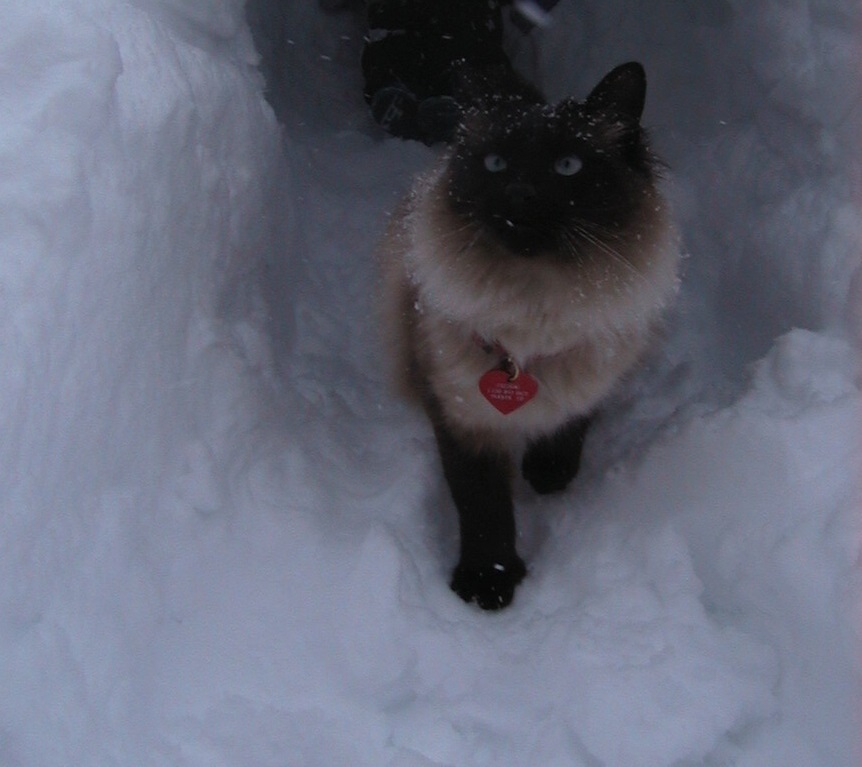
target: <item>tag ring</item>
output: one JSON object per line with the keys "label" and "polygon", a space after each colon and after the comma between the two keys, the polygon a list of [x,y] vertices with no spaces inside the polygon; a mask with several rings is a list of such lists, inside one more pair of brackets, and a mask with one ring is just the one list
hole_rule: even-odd
{"label": "tag ring", "polygon": [[504,369],[509,377],[509,382],[513,382],[520,376],[521,372],[520,368],[511,356],[507,356],[504,362]]}

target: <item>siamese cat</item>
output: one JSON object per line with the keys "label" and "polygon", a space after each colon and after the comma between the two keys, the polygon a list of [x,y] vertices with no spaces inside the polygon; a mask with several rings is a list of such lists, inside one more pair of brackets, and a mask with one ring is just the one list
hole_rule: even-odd
{"label": "siamese cat", "polygon": [[680,248],[668,209],[657,187],[657,163],[640,124],[647,86],[643,67],[635,62],[619,66],[603,78],[583,103],[570,98],[553,106],[523,95],[491,97],[465,113],[456,138],[436,168],[419,179],[392,219],[381,246],[385,317],[401,383],[422,404],[433,426],[444,473],[459,516],[460,556],[450,586],[463,599],[487,610],[508,606],[527,569],[517,550],[512,496],[513,454],[522,453],[521,474],[539,494],[563,490],[576,474],[590,415],[626,373],[630,372],[653,342],[662,311],[676,290]]}

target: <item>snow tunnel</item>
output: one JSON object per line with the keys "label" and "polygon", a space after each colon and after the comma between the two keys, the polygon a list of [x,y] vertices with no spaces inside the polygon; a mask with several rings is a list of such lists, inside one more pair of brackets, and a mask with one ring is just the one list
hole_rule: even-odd
{"label": "snow tunnel", "polygon": [[456,530],[428,424],[389,391],[375,322],[375,244],[414,174],[429,166],[441,149],[385,136],[367,113],[358,63],[366,30],[361,0],[49,0],[0,8],[0,218],[0,766],[72,765],[448,767],[597,766],[854,767],[859,764],[862,545],[859,346],[862,335],[860,9],[854,0],[654,0],[560,0],[543,27],[506,24],[506,47],[518,69],[554,99],[581,96],[616,63],[641,60],[650,81],[644,122],[667,168],[665,181],[687,254],[679,296],[657,356],[616,394],[589,440],[577,484],[557,498],[516,497],[529,575],[511,608],[492,617],[460,602],[447,587]]}

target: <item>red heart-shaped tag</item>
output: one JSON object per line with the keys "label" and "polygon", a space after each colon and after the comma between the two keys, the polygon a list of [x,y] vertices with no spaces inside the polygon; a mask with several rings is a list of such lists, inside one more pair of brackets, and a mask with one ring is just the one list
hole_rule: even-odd
{"label": "red heart-shaped tag", "polygon": [[538,382],[529,374],[521,371],[512,379],[506,370],[494,369],[482,375],[479,381],[479,389],[482,394],[499,412],[506,415],[518,409],[527,403],[536,395],[538,388]]}

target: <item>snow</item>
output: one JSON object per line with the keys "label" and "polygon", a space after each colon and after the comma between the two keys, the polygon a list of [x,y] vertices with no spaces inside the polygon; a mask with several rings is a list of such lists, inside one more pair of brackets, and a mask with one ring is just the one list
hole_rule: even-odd
{"label": "snow", "polygon": [[644,61],[650,81],[646,122],[671,169],[668,182],[689,252],[679,305],[669,318],[665,343],[645,370],[619,392],[588,438],[582,475],[562,497],[539,498],[517,487],[521,548],[532,568],[510,609],[491,616],[460,602],[446,586],[456,550],[456,526],[425,419],[389,394],[374,319],[374,244],[413,173],[433,162],[434,150],[381,137],[365,113],[357,64],[362,26],[350,12],[325,13],[313,3],[225,0],[51,0],[0,6],[0,221],[0,757],[2,767],[79,765],[480,767],[484,765],[570,767],[629,766],[851,767],[859,763],[862,516],[859,512],[861,311],[859,9],[851,1],[560,2],[547,28],[513,40],[519,64],[556,96],[585,93],[609,67],[633,57]]}

